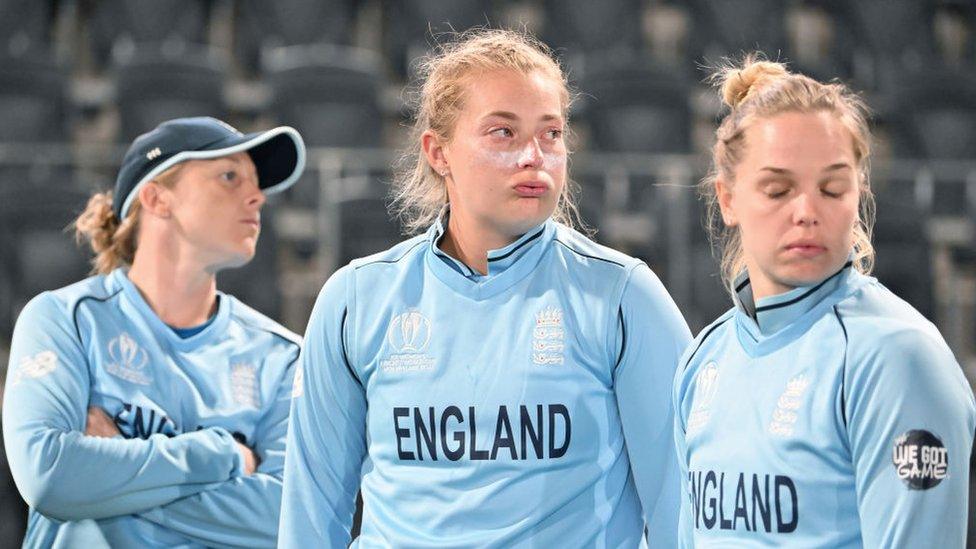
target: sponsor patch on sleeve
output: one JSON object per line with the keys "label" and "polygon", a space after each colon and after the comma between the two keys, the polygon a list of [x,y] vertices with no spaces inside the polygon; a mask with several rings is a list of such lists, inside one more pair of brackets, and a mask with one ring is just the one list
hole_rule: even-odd
{"label": "sponsor patch on sleeve", "polygon": [[928,490],[940,484],[948,475],[948,451],[940,439],[927,430],[912,429],[897,437],[894,442],[892,460],[897,475],[906,485],[911,490]]}
{"label": "sponsor patch on sleeve", "polygon": [[19,363],[17,370],[14,372],[11,386],[15,386],[26,378],[38,378],[46,376],[56,369],[58,362],[58,356],[52,351],[46,350],[40,352],[33,356],[27,356],[22,358]]}

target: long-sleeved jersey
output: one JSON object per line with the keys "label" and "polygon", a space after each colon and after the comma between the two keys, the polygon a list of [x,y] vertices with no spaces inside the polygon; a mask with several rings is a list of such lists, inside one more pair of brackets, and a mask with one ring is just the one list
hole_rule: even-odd
{"label": "long-sleeved jersey", "polygon": [[651,546],[672,547],[676,537],[679,481],[672,443],[670,388],[678,358],[691,337],[688,328],[663,286],[643,262],[605,248],[550,220],[506,247],[488,252],[488,273],[484,277],[438,250],[442,224],[385,252],[355,261],[336,272],[324,286],[311,316],[301,360],[303,380],[296,384],[286,460],[280,547],[344,547],[349,541],[356,491],[361,488],[364,506],[359,547],[635,547],[641,545],[646,520]]}
{"label": "long-sleeved jersey", "polygon": [[[291,385],[299,352],[298,337],[228,295],[220,294],[216,316],[201,332],[183,339],[157,317],[122,269],[35,297],[21,313],[14,331],[3,409],[5,444],[13,476],[30,509],[25,547],[142,547],[273,546],[276,541]],[[88,406],[99,406],[112,418],[122,434],[114,439],[85,436]],[[254,449],[261,462],[255,474],[242,476],[242,461],[235,439]]]}
{"label": "long-sleeved jersey", "polygon": [[735,307],[704,330],[686,352],[675,380],[676,441],[685,487],[682,508],[682,545],[700,547],[964,547],[966,533],[969,460],[976,423],[973,394],[953,355],[934,326],[874,279],[860,274],[848,264],[840,271],[819,284],[754,301],[745,273],[735,283]]}

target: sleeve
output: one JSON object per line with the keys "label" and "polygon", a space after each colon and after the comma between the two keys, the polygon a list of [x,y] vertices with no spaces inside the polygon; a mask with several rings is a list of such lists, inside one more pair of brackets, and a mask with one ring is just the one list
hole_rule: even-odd
{"label": "sleeve", "polygon": [[969,461],[976,424],[973,395],[955,359],[940,337],[917,330],[903,330],[884,337],[876,348],[851,359],[845,381],[847,388],[844,407],[855,477],[864,547],[963,547],[966,543]]}
{"label": "sleeve", "polygon": [[300,372],[292,402],[285,463],[285,476],[278,547],[345,547],[350,541],[356,494],[360,484],[361,470],[366,451],[366,421],[367,401],[365,391],[352,365],[348,362],[345,341],[347,314],[346,285],[350,267],[345,267],[332,276],[321,291],[310,318],[300,361]]}
{"label": "sleeve", "polygon": [[624,436],[634,478],[643,509],[650,545],[654,547],[674,547],[677,531],[680,481],[673,437],[674,418],[671,397],[674,375],[680,357],[691,338],[688,326],[665,288],[647,266],[642,264],[633,270],[624,289],[620,307],[617,339],[619,354],[615,369],[614,384]]}
{"label": "sleeve", "polygon": [[290,400],[297,356],[297,350],[282,359],[288,361],[285,374],[279,384],[274,402],[259,422],[255,434],[254,450],[261,461],[255,473],[226,481],[214,489],[196,494],[144,513],[143,517],[209,547],[275,547],[277,538],[284,468],[285,449],[289,415]]}
{"label": "sleeve", "polygon": [[32,300],[20,315],[14,331],[3,408],[3,429],[10,468],[19,490],[28,504],[42,514],[60,520],[97,519],[139,512],[211,488],[217,483],[239,475],[242,461],[232,436],[223,429],[206,429],[173,437],[157,434],[146,440],[107,439],[85,436],[90,383],[86,357],[62,305],[48,292]]}
{"label": "sleeve", "polygon": [[684,369],[691,358],[692,351],[694,347],[690,345],[680,359],[675,373],[672,408],[674,413],[674,444],[678,465],[680,489],[680,502],[677,539],[675,546],[681,549],[694,547],[693,536],[691,498],[686,489],[688,476],[688,455],[686,439],[686,428],[684,405],[684,396],[687,390],[687,383]]}

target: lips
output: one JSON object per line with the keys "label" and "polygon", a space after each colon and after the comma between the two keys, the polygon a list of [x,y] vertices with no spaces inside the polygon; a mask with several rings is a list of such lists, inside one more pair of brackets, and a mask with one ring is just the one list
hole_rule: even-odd
{"label": "lips", "polygon": [[802,257],[808,258],[817,256],[825,252],[826,248],[820,244],[814,241],[802,240],[788,244],[785,248],[787,252]]}
{"label": "lips", "polygon": [[544,195],[549,189],[547,184],[540,182],[532,181],[530,182],[525,182],[515,185],[514,190],[519,196],[526,197],[538,197]]}

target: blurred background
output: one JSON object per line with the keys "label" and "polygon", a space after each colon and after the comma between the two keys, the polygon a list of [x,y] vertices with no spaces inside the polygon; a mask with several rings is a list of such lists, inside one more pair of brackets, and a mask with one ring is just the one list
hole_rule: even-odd
{"label": "blurred background", "polygon": [[[702,81],[722,58],[758,49],[817,79],[839,78],[861,92],[874,111],[875,151],[873,185],[878,201],[876,277],[938,325],[973,383],[976,371],[976,0],[273,0],[0,0],[0,379],[5,372],[11,332],[20,309],[34,295],[84,278],[88,257],[64,230],[94,191],[110,188],[127,143],[165,118],[212,114],[247,132],[283,124],[299,129],[310,148],[307,172],[297,186],[269,201],[257,257],[247,267],[220,275],[219,286],[301,334],[317,292],[330,274],[350,259],[384,249],[404,237],[386,211],[391,165],[406,142],[411,116],[408,105],[416,60],[451,31],[482,25],[528,29],[555,48],[581,96],[571,115],[577,143],[570,174],[581,187],[582,215],[598,241],[644,259],[659,274],[695,332],[730,306],[704,231],[695,186],[708,168],[708,152],[721,109],[716,95]],[[0,452],[0,547],[19,546],[27,515]]]}

